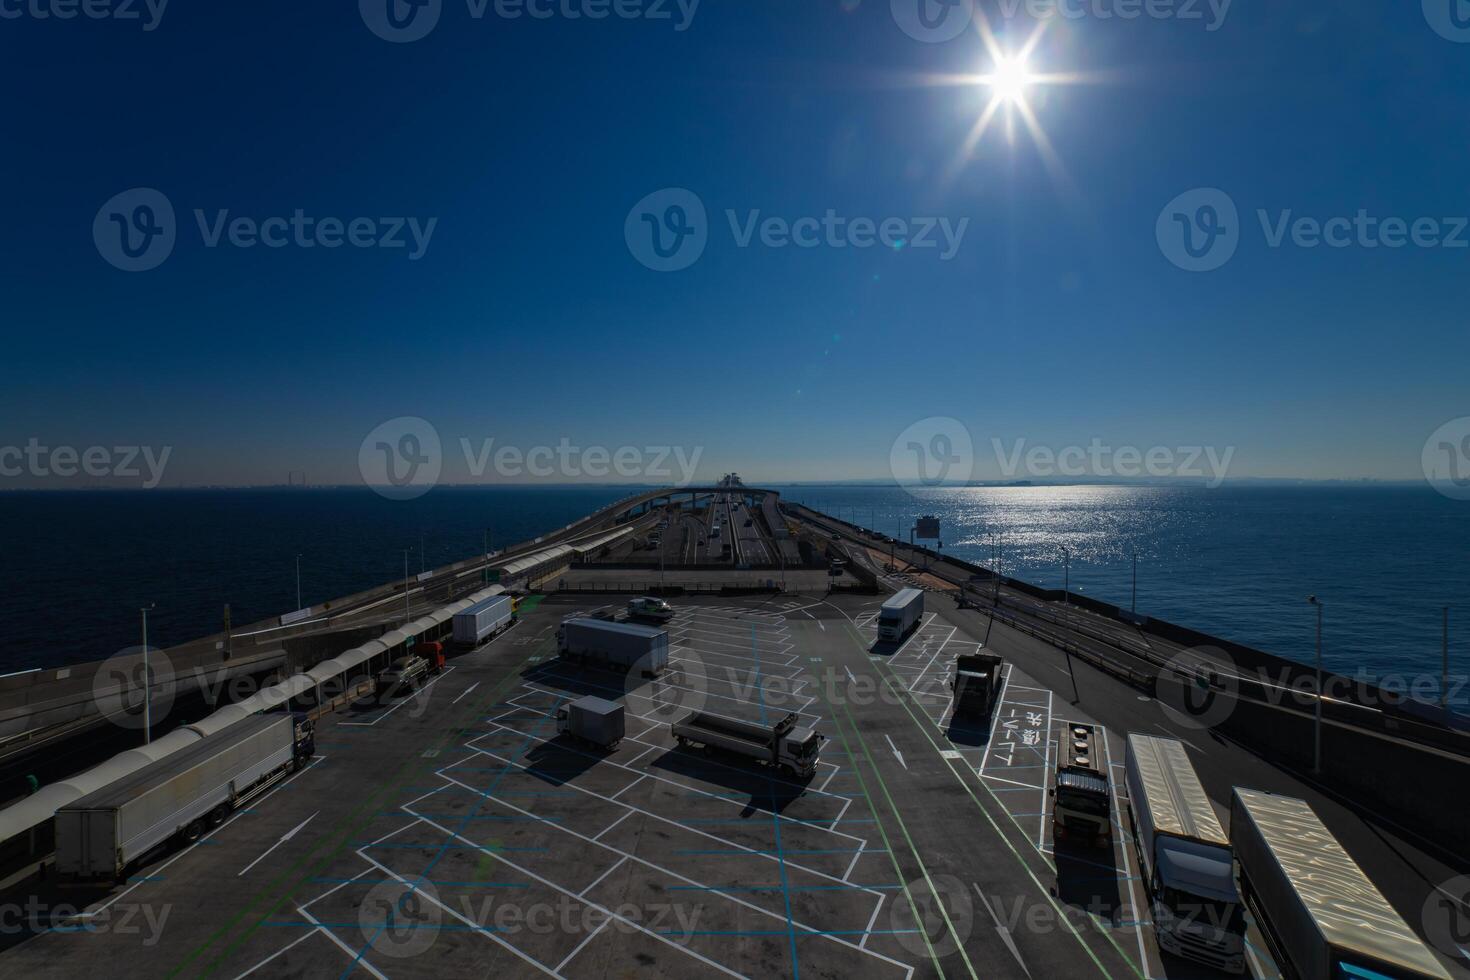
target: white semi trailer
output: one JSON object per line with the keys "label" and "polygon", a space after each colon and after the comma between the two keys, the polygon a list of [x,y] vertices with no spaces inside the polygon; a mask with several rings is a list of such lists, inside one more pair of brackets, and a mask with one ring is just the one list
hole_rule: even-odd
{"label": "white semi trailer", "polygon": [[314,753],[314,727],[303,715],[267,714],[249,717],[186,748],[150,764],[59,809],[55,817],[56,846],[55,871],[65,881],[119,880],[127,868],[148,852],[174,838],[187,842],[197,841],[208,828],[219,826],[235,809],[259,795],[300,766]]}
{"label": "white semi trailer", "polygon": [[508,627],[515,619],[514,598],[506,593],[490,597],[454,614],[452,622],[452,638],[457,647],[474,648]]}
{"label": "white semi trailer", "polygon": [[653,627],[586,617],[575,617],[563,621],[558,632],[558,652],[562,659],[601,668],[624,671],[638,670],[645,676],[656,676],[667,667],[669,658],[669,640],[667,631]]}
{"label": "white semi trailer", "polygon": [[826,737],[809,728],[797,727],[798,714],[789,713],[768,721],[743,720],[701,711],[691,711],[671,725],[672,734],[681,746],[701,746],[743,756],[780,769],[796,777],[809,778],[815,774],[819,750]]}
{"label": "white semi trailer", "polygon": [[1235,884],[1231,845],[1188,757],[1183,743],[1175,739],[1137,734],[1128,735],[1125,774],[1135,847],[1160,949],[1235,974],[1244,972],[1244,921]]}
{"label": "white semi trailer", "polygon": [[1386,899],[1304,800],[1237,787],[1233,793],[1230,832],[1246,906],[1257,922],[1286,980],[1338,980],[1348,978],[1407,980],[1414,977],[1450,980],[1450,974]]}

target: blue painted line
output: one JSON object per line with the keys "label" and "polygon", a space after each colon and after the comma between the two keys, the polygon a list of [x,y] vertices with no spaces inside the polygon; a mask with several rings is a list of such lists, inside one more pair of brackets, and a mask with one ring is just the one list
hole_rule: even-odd
{"label": "blue painted line", "polygon": [[784,850],[778,847],[776,850],[740,849],[676,850],[671,853],[678,854],[689,854],[702,855],[721,854],[726,855],[749,854],[775,855],[790,854],[804,855],[831,854],[837,853],[846,854],[856,853],[860,851],[864,853],[883,854],[888,853],[887,849],[865,848],[814,850]]}
{"label": "blue painted line", "polygon": [[150,882],[163,881],[166,877],[159,875],[147,875],[143,876],[132,876],[127,879],[127,883]]}
{"label": "blue painted line", "polygon": [[[763,891],[780,890],[780,884],[741,886],[665,886],[666,890],[712,891],[719,892]],[[882,885],[852,884],[817,886],[793,886],[789,889],[794,892],[837,891],[873,889],[893,890],[902,888],[902,884]]]}
{"label": "blue painted line", "polygon": [[[510,883],[477,881],[473,882],[433,880],[428,884],[462,887],[513,888],[529,888],[530,884],[522,883]],[[401,879],[391,878],[373,879],[364,877],[352,878],[331,878],[324,877],[308,879],[311,884],[345,884],[355,882],[365,884],[378,884],[398,881]]]}
{"label": "blue painted line", "polygon": [[[336,929],[361,929],[371,926],[376,926],[379,932],[388,927],[388,923],[351,923],[347,922],[335,923],[322,922],[317,925],[309,922],[267,921],[259,924],[264,926],[317,929],[322,927]],[[443,931],[456,931],[488,933],[506,931],[492,926],[453,925],[442,923],[434,925],[424,925],[396,922],[392,924],[394,929],[423,930],[438,932]]]}
{"label": "blue painted line", "polygon": [[[523,853],[546,852],[548,848],[521,848],[497,846],[489,849],[485,846],[470,844],[448,844],[442,846],[454,850],[473,850],[477,851],[488,850],[496,852],[518,852]],[[438,849],[441,845],[431,843],[425,844],[366,843],[357,845],[359,849],[401,849],[426,851]]]}
{"label": "blue painted line", "polygon": [[[690,931],[669,929],[659,931],[667,935],[761,937],[786,935],[788,931],[739,931],[735,930],[723,931]],[[919,929],[895,930],[805,930],[801,932],[802,937],[856,935],[893,935],[918,933]]]}
{"label": "blue painted line", "polygon": [[[532,821],[555,822],[564,819],[560,817],[523,816],[519,815],[508,816],[494,815],[475,815],[470,819],[485,821],[496,821],[515,822]],[[447,814],[421,813],[420,816],[431,819],[449,820],[461,818],[462,814]],[[382,817],[402,816],[402,810],[381,812],[376,815]]]}
{"label": "blue painted line", "polygon": [[[431,860],[424,870],[410,886],[410,892],[420,883],[429,879],[429,874],[441,858],[451,850],[451,842],[458,838],[451,835],[445,839],[438,853]],[[377,928],[360,949],[340,976],[338,980],[346,980],[356,969],[368,949],[386,926],[386,924]],[[537,738],[536,731],[543,729],[553,718],[546,718],[530,732],[528,732],[513,757],[523,756],[529,749],[533,740]],[[471,810],[461,821],[454,834],[459,835],[465,830],[469,818],[475,811]],[[467,845],[454,847],[455,850],[473,849],[484,852],[486,848]],[[501,772],[491,784],[492,790],[506,774]],[[482,797],[482,801],[476,804],[476,810],[491,796],[487,793]],[[557,696],[555,704],[560,704],[562,698]],[[511,850],[501,848],[493,850]],[[546,850],[543,848],[531,850]]]}

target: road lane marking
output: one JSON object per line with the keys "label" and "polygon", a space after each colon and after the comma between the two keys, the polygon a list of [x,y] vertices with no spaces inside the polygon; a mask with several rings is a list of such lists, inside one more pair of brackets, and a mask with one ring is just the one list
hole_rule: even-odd
{"label": "road lane marking", "polygon": [[282,844],[290,840],[309,823],[321,811],[316,811],[295,827],[290,830],[268,849],[238,873],[237,877],[242,876],[250,870]]}
{"label": "road lane marking", "polygon": [[477,681],[464,690],[461,694],[451,701],[451,705],[456,704],[464,697],[466,696],[478,687],[479,682]]}

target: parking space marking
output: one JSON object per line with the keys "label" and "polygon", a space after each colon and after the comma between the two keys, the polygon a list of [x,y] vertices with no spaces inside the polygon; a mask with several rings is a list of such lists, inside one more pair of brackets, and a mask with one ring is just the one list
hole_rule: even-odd
{"label": "parking space marking", "polygon": [[414,701],[456,668],[451,666],[407,697],[401,699],[395,704],[375,717],[371,722],[338,721],[338,725],[352,727],[373,727],[404,705]]}

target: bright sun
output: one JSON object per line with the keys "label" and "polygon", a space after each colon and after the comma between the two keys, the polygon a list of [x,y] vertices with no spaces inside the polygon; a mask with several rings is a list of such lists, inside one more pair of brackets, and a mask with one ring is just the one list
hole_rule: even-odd
{"label": "bright sun", "polygon": [[1016,104],[1024,102],[1026,93],[1033,79],[1024,56],[1003,56],[997,57],[994,70],[984,78],[998,99],[1007,104]]}

